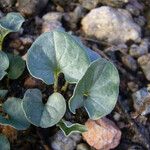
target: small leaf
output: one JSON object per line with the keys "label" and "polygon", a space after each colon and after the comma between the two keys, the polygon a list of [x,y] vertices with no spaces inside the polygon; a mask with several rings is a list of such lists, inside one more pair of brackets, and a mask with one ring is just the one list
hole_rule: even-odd
{"label": "small leaf", "polygon": [[6,136],[2,134],[0,134],[0,150],[10,150],[10,144]]}
{"label": "small leaf", "polygon": [[1,81],[3,77],[7,74],[6,71],[6,70],[9,66],[9,60],[7,56],[4,52],[0,51],[0,79]]}
{"label": "small leaf", "polygon": [[3,105],[2,106],[2,107],[5,113],[7,113],[9,116],[9,118],[5,118],[2,116],[0,116],[0,124],[4,125],[8,125],[13,127],[19,130],[23,130],[27,129],[30,125],[30,124],[26,118],[22,108],[22,100],[17,98],[8,98],[6,102],[5,101]]}
{"label": "small leaf", "polygon": [[8,92],[8,90],[0,90],[0,98],[4,98]]}
{"label": "small leaf", "polygon": [[75,132],[82,133],[87,131],[87,130],[86,126],[82,125],[77,123],[73,124],[70,125],[67,121],[62,120],[56,125],[59,126],[62,131],[63,131],[66,136],[68,136],[72,133],[77,133]]}
{"label": "small leaf", "polygon": [[13,12],[9,13],[4,17],[0,19],[0,51],[2,48],[2,44],[5,37],[8,33],[12,32],[16,32],[20,30],[21,26],[24,21],[24,18],[22,17],[20,13],[16,13]]}
{"label": "small leaf", "polygon": [[42,99],[42,93],[37,89],[31,89],[26,91],[23,101],[23,108],[27,118],[30,122],[36,126],[44,128],[50,127],[58,123],[63,116],[64,116],[66,109],[66,104],[65,100],[61,94],[57,93],[53,93],[48,99],[47,103],[45,104],[43,104]]}
{"label": "small leaf", "polygon": [[52,32],[43,33],[40,37],[39,36],[36,40],[32,45],[28,52],[27,57],[27,66],[30,73],[30,74],[36,78],[43,80],[46,84],[52,84],[54,81],[54,72],[60,73],[60,72],[64,73],[65,78],[68,82],[75,83],[83,76],[88,67],[90,63],[87,55],[84,48],[70,35],[64,32],[60,31],[54,31]]}
{"label": "small leaf", "polygon": [[22,74],[25,68],[25,62],[20,56],[11,54],[7,54],[7,55],[9,59],[9,65],[10,63],[8,70],[7,69],[8,76],[7,74],[8,78],[12,79],[16,79],[20,77]]}
{"label": "small leaf", "polygon": [[77,84],[73,95],[69,101],[69,107],[71,111],[71,112],[75,113],[75,110],[83,106],[86,110],[88,114],[91,119],[96,120],[100,118],[101,117],[105,116],[111,112],[115,106],[117,99],[119,91],[119,77],[118,72],[114,65],[108,61],[104,59],[101,58],[93,62],[88,69],[85,74],[82,78]]}

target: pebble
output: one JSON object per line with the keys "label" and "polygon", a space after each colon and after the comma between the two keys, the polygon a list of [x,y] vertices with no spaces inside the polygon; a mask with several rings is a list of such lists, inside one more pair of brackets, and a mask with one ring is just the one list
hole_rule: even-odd
{"label": "pebble", "polygon": [[79,0],[79,2],[82,6],[88,10],[94,9],[98,4],[99,2],[99,0]]}
{"label": "pebble", "polygon": [[18,0],[16,5],[19,12],[20,11],[23,15],[27,16],[31,16],[34,15],[38,13],[45,8],[48,2],[48,0]]}
{"label": "pebble", "polygon": [[62,17],[62,13],[54,12],[50,12],[46,14],[42,17],[43,21],[42,26],[42,32],[41,30],[42,33],[47,32],[49,32],[56,29],[63,29],[61,21]]}
{"label": "pebble", "polygon": [[121,7],[130,1],[128,0],[100,0],[98,1],[104,5],[106,5],[114,7]]}
{"label": "pebble", "polygon": [[79,145],[78,143],[76,150],[91,150],[91,148],[85,143],[80,143]]}
{"label": "pebble", "polygon": [[147,54],[142,56],[138,58],[138,62],[144,73],[144,74],[148,81],[150,81],[150,53]]}
{"label": "pebble", "polygon": [[139,16],[139,15],[144,9],[144,5],[136,0],[130,0],[130,2],[126,5],[125,9],[126,7],[126,11],[127,9],[131,14],[135,16]]}
{"label": "pebble", "polygon": [[142,115],[146,115],[150,113],[150,92],[146,89],[148,88],[143,88],[139,90],[132,94],[133,101],[134,103],[134,107],[138,113]]}
{"label": "pebble", "polygon": [[129,55],[126,55],[121,58],[124,65],[133,71],[136,71],[138,66],[137,67],[137,62],[136,61],[133,57]]}
{"label": "pebble", "polygon": [[146,23],[147,20],[146,19],[144,16],[137,16],[139,17],[135,17],[134,20],[139,26],[143,27]]}
{"label": "pebble", "polygon": [[88,131],[82,134],[83,136],[83,138],[89,145],[98,150],[109,150],[115,148],[120,142],[121,136],[121,132],[117,126],[110,120],[106,118],[102,118],[100,119],[95,121],[93,120],[88,120],[85,124],[88,129]]}
{"label": "pebble", "polygon": [[125,43],[130,40],[134,41],[135,42],[140,42],[141,40],[141,27],[134,22],[132,17],[130,13],[127,10],[123,9],[117,9],[107,6],[104,6],[97,8],[90,11],[82,20],[82,28],[86,35],[89,36],[96,38],[100,40],[103,40],[109,43],[118,44]]}
{"label": "pebble", "polygon": [[60,130],[51,138],[51,146],[52,150],[74,150],[81,139],[81,135],[78,133],[73,133],[69,136],[65,136],[63,132]]}
{"label": "pebble", "polygon": [[130,55],[136,58],[137,58],[148,53],[149,46],[149,42],[148,39],[143,39],[140,44],[140,45],[135,44],[131,45],[129,52]]}
{"label": "pebble", "polygon": [[27,77],[29,78],[26,78],[24,83],[24,87],[29,88],[41,88],[39,89],[44,88],[45,83],[44,85],[41,80],[36,79],[32,77]]}

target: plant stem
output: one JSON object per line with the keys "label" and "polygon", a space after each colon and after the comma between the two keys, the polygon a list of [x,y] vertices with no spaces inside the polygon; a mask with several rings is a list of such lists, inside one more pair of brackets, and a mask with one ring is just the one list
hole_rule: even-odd
{"label": "plant stem", "polygon": [[61,89],[62,92],[66,92],[66,91],[68,87],[69,83],[66,81],[64,85]]}
{"label": "plant stem", "polygon": [[54,73],[54,92],[57,92],[58,88],[58,72],[56,70]]}

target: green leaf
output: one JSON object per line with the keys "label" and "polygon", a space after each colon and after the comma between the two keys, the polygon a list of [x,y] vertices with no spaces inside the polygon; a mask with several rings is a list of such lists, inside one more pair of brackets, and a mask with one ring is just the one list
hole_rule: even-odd
{"label": "green leaf", "polygon": [[8,125],[13,127],[19,130],[23,130],[27,129],[30,125],[30,124],[26,118],[22,108],[22,100],[17,98],[8,98],[6,102],[5,101],[3,105],[2,106],[2,107],[5,113],[7,113],[9,116],[9,118],[6,118],[2,116],[0,116],[0,124],[4,125]]}
{"label": "green leaf", "polygon": [[0,90],[0,98],[4,98],[8,92],[8,90]]}
{"label": "green leaf", "polygon": [[11,54],[7,54],[9,59],[9,65],[10,63],[8,70],[7,69],[8,76],[7,74],[8,78],[12,79],[16,79],[20,77],[22,74],[25,68],[25,62],[20,56]]}
{"label": "green leaf", "polygon": [[7,74],[6,71],[6,70],[9,66],[9,60],[7,56],[4,52],[0,51],[0,79],[1,81],[3,77]]}
{"label": "green leaf", "polygon": [[85,107],[86,110],[88,114],[91,119],[96,120],[100,118],[101,117],[105,116],[111,112],[115,106],[117,99],[119,91],[119,77],[118,72],[114,65],[110,62],[106,60],[101,58],[93,62],[88,69],[85,74],[82,78],[77,84],[73,95],[69,101],[69,107],[72,113],[75,113],[75,110],[81,107]]}
{"label": "green leaf", "polygon": [[11,32],[15,32],[19,31],[21,27],[23,22],[24,22],[24,18],[22,17],[20,13],[16,13],[12,12],[10,13],[9,13],[4,17],[0,19],[0,51],[2,48],[2,44],[4,39],[7,34]]}
{"label": "green leaf", "polygon": [[2,134],[0,134],[0,149],[3,150],[10,150],[10,144],[6,136]]}
{"label": "green leaf", "polygon": [[56,73],[60,73],[60,72],[64,73],[65,78],[68,82],[75,83],[83,76],[88,67],[90,63],[89,59],[84,48],[70,35],[64,32],[60,31],[55,31],[51,32],[44,33],[39,37],[36,40],[32,45],[28,52],[27,57],[27,66],[30,73],[30,74],[36,78],[43,80],[48,85],[53,83],[54,81],[54,72]]}
{"label": "green leaf", "polygon": [[31,89],[26,91],[23,101],[23,108],[27,118],[30,122],[36,126],[44,128],[50,127],[58,123],[63,116],[64,116],[66,109],[66,104],[65,100],[61,94],[57,93],[53,93],[48,99],[47,103],[45,104],[43,104],[42,99],[42,93],[37,89]]}
{"label": "green leaf", "polygon": [[87,131],[87,130],[86,126],[82,125],[77,123],[73,124],[70,125],[67,121],[62,120],[56,125],[59,126],[62,131],[63,131],[66,136],[68,136],[72,133],[77,133],[75,132],[82,133]]}

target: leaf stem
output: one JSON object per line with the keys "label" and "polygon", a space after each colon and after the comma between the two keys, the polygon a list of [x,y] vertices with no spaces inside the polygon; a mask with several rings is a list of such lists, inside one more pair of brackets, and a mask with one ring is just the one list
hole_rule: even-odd
{"label": "leaf stem", "polygon": [[58,75],[59,75],[57,71],[55,71],[54,74],[54,92],[57,92],[58,90]]}
{"label": "leaf stem", "polygon": [[66,81],[64,85],[61,89],[62,92],[66,92],[68,87],[69,83]]}

